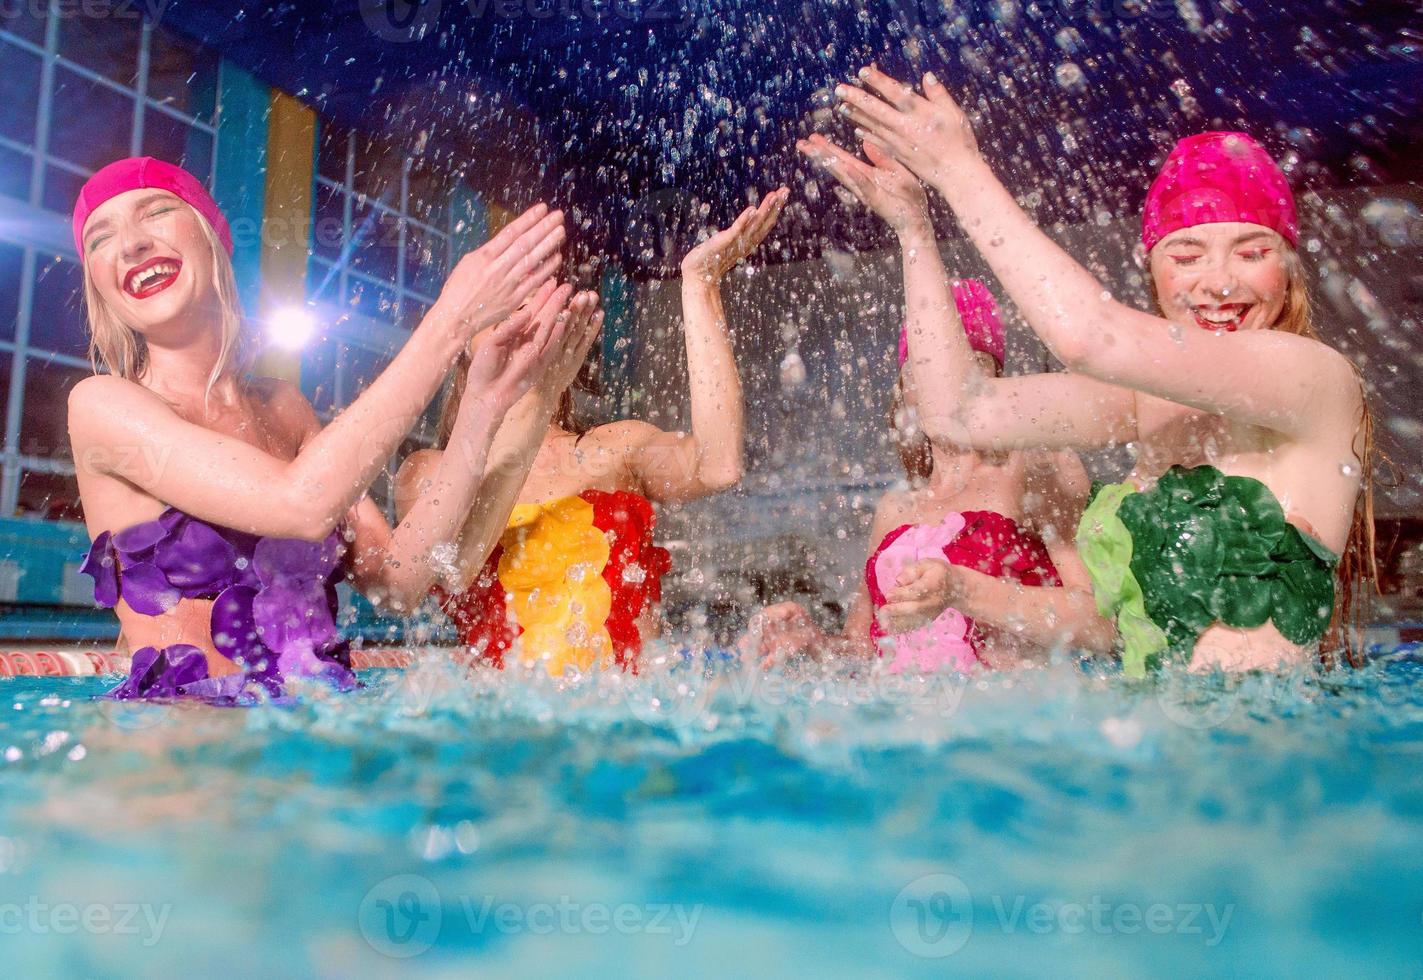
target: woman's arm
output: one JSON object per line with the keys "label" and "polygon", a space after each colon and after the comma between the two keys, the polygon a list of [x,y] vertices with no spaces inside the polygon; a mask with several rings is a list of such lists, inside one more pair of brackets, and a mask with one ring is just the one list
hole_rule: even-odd
{"label": "woman's arm", "polygon": [[437,389],[450,363],[476,332],[504,320],[556,270],[563,236],[562,216],[539,207],[528,212],[459,263],[442,290],[440,298],[393,361],[352,404],[287,462],[242,441],[184,420],[152,392],[138,384],[111,376],[93,376],[76,385],[69,397],[69,432],[77,467],[84,472],[124,480],[161,501],[202,519],[257,534],[318,540],[326,536],[365,491]]}
{"label": "woman's arm", "polygon": [[569,346],[583,349],[595,300],[586,294],[564,315],[572,287],[547,284],[540,290],[529,327],[521,333],[514,319],[476,339],[465,390],[448,443],[419,493],[384,544],[380,562],[362,562],[372,574],[358,574],[357,583],[373,601],[406,611],[421,602],[440,573],[457,563],[457,540],[478,510],[479,518],[472,530],[482,540],[488,540],[496,517],[501,531],[508,514],[476,508],[476,501],[491,491],[488,466],[491,446],[509,407],[525,395]]}
{"label": "woman's arm", "polygon": [[691,405],[692,434],[662,432],[649,426],[627,427],[633,440],[627,459],[631,475],[653,501],[666,502],[691,500],[727,489],[740,481],[743,467],[744,424],[742,394],[719,287],[724,276],[761,243],[776,222],[790,193],[782,187],[768,195],[757,207],[748,207],[733,224],[692,249],[682,261],[682,294]]}
{"label": "woman's arm", "polygon": [[1095,277],[1037,228],[982,159],[966,115],[933,75],[925,75],[923,96],[871,67],[860,74],[874,94],[845,85],[836,89],[865,138],[901,162],[941,193],[1000,281],[1042,341],[1071,371],[1295,437],[1318,431],[1322,423],[1333,425],[1347,404],[1357,404],[1357,385],[1351,366],[1340,354],[1307,338],[1262,329],[1232,333],[1186,329],[1117,302]]}
{"label": "woman's arm", "polygon": [[1020,662],[1023,655],[1036,660],[1057,647],[1109,652],[1116,640],[1113,625],[1098,614],[1087,570],[1074,546],[1076,528],[1090,495],[1090,480],[1079,458],[1073,452],[1039,453],[1027,462],[1026,494],[1034,500],[1030,515],[1062,580],[1062,587],[1028,587],[939,561],[918,563],[939,568],[910,566],[882,612],[882,620],[900,630],[918,625],[922,616],[932,618],[949,605],[971,617],[990,638],[986,651],[992,664],[996,653],[1002,655],[1004,665]]}
{"label": "woman's arm", "polygon": [[[468,588],[484,564],[505,529],[562,391],[572,382],[604,320],[596,292],[583,292],[573,297],[564,315],[568,322],[558,355],[534,386],[507,411],[484,461],[477,470],[472,463],[454,468],[458,479],[475,472],[483,475],[460,514],[456,529],[436,542],[454,541],[454,551],[436,561],[424,560],[421,575],[404,588],[410,603],[418,602],[438,577],[453,593]],[[442,474],[451,468],[454,433],[447,449],[415,452],[402,463],[395,480],[395,503],[402,526],[413,520],[418,509],[446,497],[441,488]],[[463,418],[466,401],[476,401],[475,377],[470,377],[459,411]],[[565,286],[545,310],[560,305],[572,288]]]}
{"label": "woman's arm", "polygon": [[898,237],[902,249],[908,361],[916,377],[936,380],[916,388],[919,423],[930,440],[941,445],[1000,451],[1025,447],[1093,447],[1128,441],[1135,435],[1134,397],[1130,391],[1077,375],[1050,374],[985,381],[974,369],[974,354],[963,329],[932,226],[923,190],[913,173],[871,143],[865,143],[868,164],[818,134],[797,145],[801,152],[822,166],[863,203],[887,221]]}

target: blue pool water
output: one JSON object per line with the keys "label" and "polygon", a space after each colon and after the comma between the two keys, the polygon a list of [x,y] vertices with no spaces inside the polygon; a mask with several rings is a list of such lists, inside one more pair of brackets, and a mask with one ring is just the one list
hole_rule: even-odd
{"label": "blue pool water", "polygon": [[1062,666],[1020,676],[902,681],[832,674],[756,679],[727,664],[588,679],[567,689],[508,673],[465,678],[436,655],[408,672],[370,673],[357,695],[244,711],[96,704],[102,680],[17,679],[0,684],[0,939],[7,976],[221,975],[226,976],[875,976],[1417,975],[1423,957],[1423,659],[1402,651],[1366,670],[1323,677],[1165,678],[1142,684]]}

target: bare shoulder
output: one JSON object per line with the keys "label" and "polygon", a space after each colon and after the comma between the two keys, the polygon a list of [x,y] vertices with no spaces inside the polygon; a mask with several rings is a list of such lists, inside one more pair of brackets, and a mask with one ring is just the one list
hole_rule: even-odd
{"label": "bare shoulder", "polygon": [[663,430],[644,421],[632,419],[625,419],[604,424],[589,430],[583,437],[582,441],[595,447],[610,450],[624,449],[629,450],[640,448],[664,434]]}
{"label": "bare shoulder", "polygon": [[397,471],[396,478],[398,487],[416,481],[428,475],[439,463],[443,455],[443,450],[430,448],[416,450],[409,454],[401,463]]}
{"label": "bare shoulder", "polygon": [[321,430],[323,424],[297,383],[288,380],[266,377],[254,377],[247,380],[246,387],[248,395],[260,404],[263,415],[282,430],[292,434],[300,445]]}
{"label": "bare shoulder", "polygon": [[248,380],[247,385],[249,393],[271,411],[286,416],[317,419],[315,411],[297,383],[284,379],[265,377],[255,377]]}
{"label": "bare shoulder", "polygon": [[876,505],[875,514],[876,524],[884,524],[889,522],[904,523],[906,518],[914,511],[914,498],[911,491],[890,489],[886,491],[880,498]]}
{"label": "bare shoulder", "polygon": [[80,380],[71,389],[68,396],[68,425],[71,433],[81,432],[91,424],[132,418],[133,411],[139,408],[170,410],[162,400],[138,383],[109,374],[95,374]]}

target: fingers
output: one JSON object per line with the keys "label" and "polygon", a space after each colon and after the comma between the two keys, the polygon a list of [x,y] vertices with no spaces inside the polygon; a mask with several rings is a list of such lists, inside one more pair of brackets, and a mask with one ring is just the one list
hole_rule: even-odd
{"label": "fingers", "polygon": [[874,139],[870,138],[862,141],[862,146],[867,157],[874,166],[881,169],[910,176],[909,171],[895,158],[891,155]]}
{"label": "fingers", "polygon": [[932,72],[928,72],[923,76],[922,85],[926,97],[929,101],[942,108],[948,108],[959,109],[958,103]]}
{"label": "fingers", "polygon": [[561,264],[563,257],[561,253],[555,253],[544,260],[542,264],[532,270],[515,288],[516,298],[533,294],[539,287],[553,276]]}
{"label": "fingers", "polygon": [[529,304],[534,311],[535,319],[541,321],[551,321],[562,311],[573,291],[573,287],[569,284],[558,285],[552,278],[543,281],[534,294]]}
{"label": "fingers", "polygon": [[485,252],[490,257],[496,257],[507,249],[521,236],[544,220],[548,214],[548,206],[541,201],[513,220],[489,241],[476,251]]}
{"label": "fingers", "polygon": [[566,234],[563,224],[563,211],[555,211],[519,236],[506,252],[497,260],[499,265],[512,272],[517,277],[540,264],[546,257],[562,247]]}
{"label": "fingers", "polygon": [[910,111],[920,99],[919,95],[910,87],[883,73],[874,64],[861,69],[857,74],[860,81],[891,105],[902,111]]}
{"label": "fingers", "polygon": [[742,234],[742,255],[748,254],[765,239],[777,222],[789,195],[789,189],[781,188],[769,195],[752,213],[751,218]]}
{"label": "fingers", "polygon": [[893,128],[902,118],[902,113],[896,108],[880,98],[849,84],[841,84],[836,87],[835,94],[841,100],[840,111],[862,126],[871,123],[880,128]]}

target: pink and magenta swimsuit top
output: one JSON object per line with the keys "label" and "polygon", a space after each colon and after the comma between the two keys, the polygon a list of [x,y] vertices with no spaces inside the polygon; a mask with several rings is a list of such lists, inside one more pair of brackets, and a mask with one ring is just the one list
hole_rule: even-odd
{"label": "pink and magenta swimsuit top", "polygon": [[[1061,587],[1061,579],[1042,540],[1010,518],[992,511],[951,512],[937,525],[906,524],[888,533],[867,561],[865,571],[868,590],[876,610],[886,604],[885,594],[908,564],[932,558],[1032,587]],[[963,671],[984,663],[980,653],[983,638],[972,621],[957,610],[948,607],[930,624],[894,637],[885,633],[876,621],[872,621],[871,635],[885,655],[893,655],[890,670],[897,673],[909,669],[929,670],[950,666]]]}

